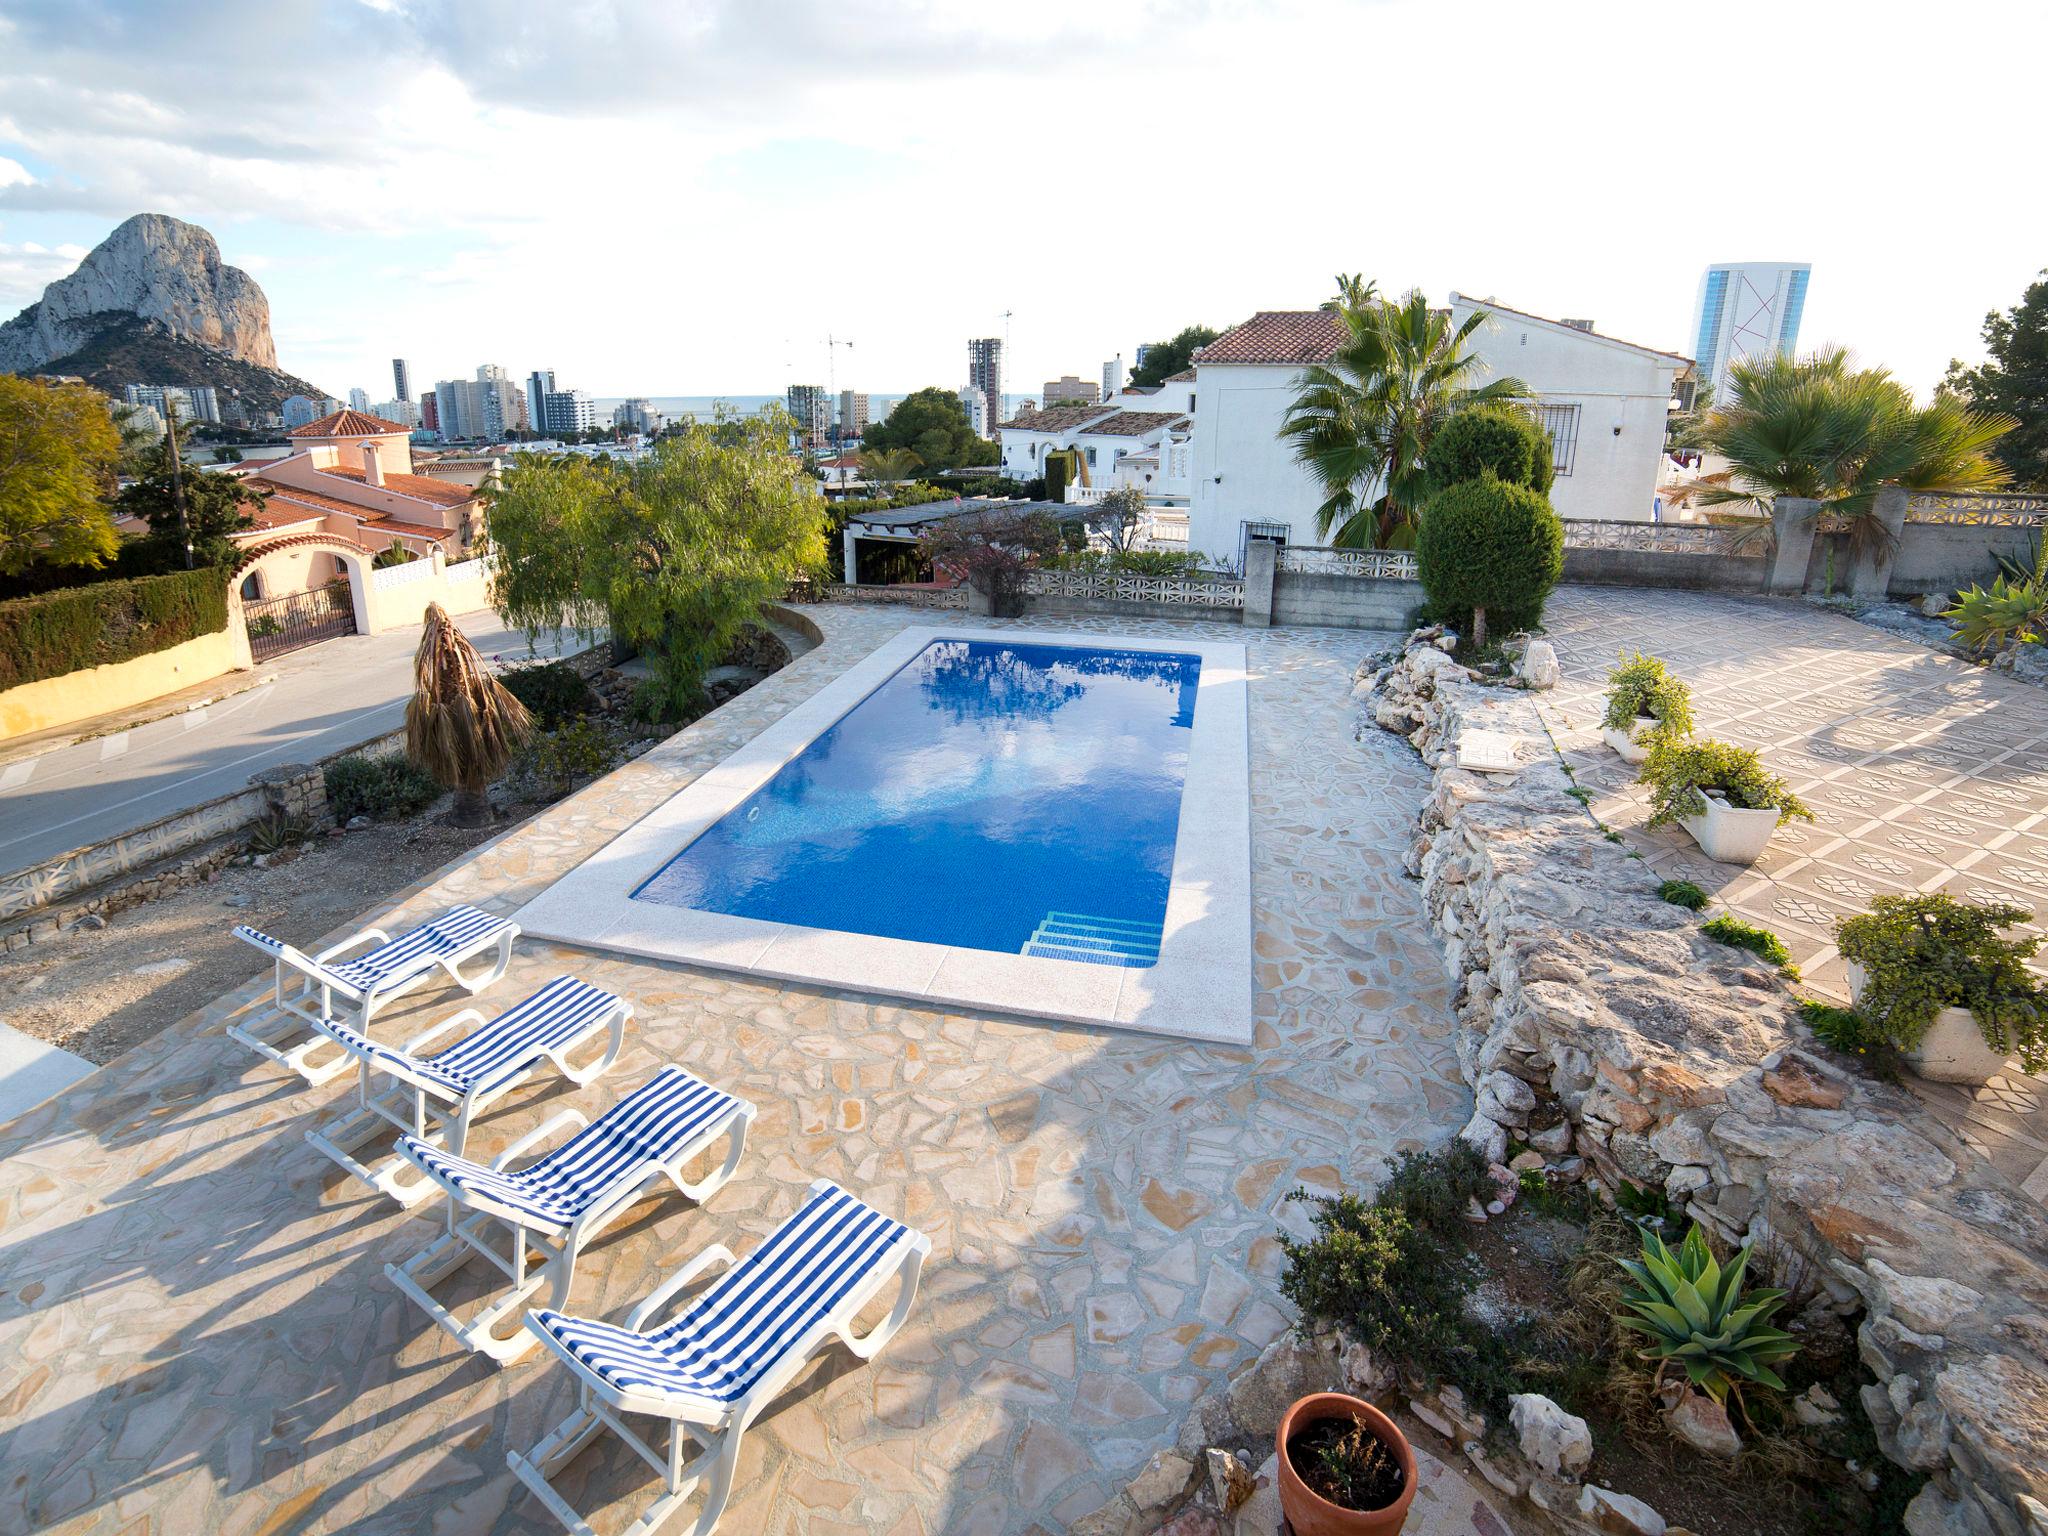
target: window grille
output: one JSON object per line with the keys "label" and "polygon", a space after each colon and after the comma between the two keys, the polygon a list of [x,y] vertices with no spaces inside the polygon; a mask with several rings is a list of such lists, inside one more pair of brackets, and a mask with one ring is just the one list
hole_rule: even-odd
{"label": "window grille", "polygon": [[1581,409],[1580,405],[1574,404],[1538,404],[1534,409],[1535,418],[1550,438],[1554,471],[1557,476],[1568,477],[1572,474]]}

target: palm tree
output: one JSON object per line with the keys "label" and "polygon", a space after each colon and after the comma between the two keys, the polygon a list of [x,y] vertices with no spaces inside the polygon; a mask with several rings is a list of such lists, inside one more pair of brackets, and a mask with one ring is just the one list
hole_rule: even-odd
{"label": "palm tree", "polygon": [[897,483],[911,478],[924,462],[916,453],[908,449],[877,449],[864,449],[858,456],[862,477],[878,485]]}
{"label": "palm tree", "polygon": [[422,640],[415,657],[415,692],[407,706],[405,720],[407,755],[438,782],[455,791],[454,824],[463,827],[488,826],[492,815],[485,789],[509,767],[514,751],[532,730],[528,709],[487,671],[476,651],[438,603],[426,611]]}
{"label": "palm tree", "polygon": [[1530,392],[1518,378],[1481,381],[1486,365],[1465,347],[1469,339],[1491,317],[1481,309],[1454,328],[1448,310],[1433,309],[1419,289],[1393,301],[1380,299],[1374,284],[1340,274],[1338,298],[1323,307],[1340,316],[1344,336],[1330,362],[1303,370],[1279,434],[1293,443],[1294,457],[1316,476],[1326,495],[1316,512],[1318,536],[1341,547],[1395,547],[1411,543],[1416,514],[1427,491],[1422,469],[1422,455],[1442,422],[1472,404],[1526,400]]}
{"label": "palm tree", "polygon": [[1692,493],[1701,506],[1722,508],[1735,519],[1764,521],[1778,496],[1818,501],[1823,516],[1849,517],[1852,547],[1860,551],[1886,536],[1871,514],[1878,490],[1888,485],[1923,491],[1982,492],[2007,485],[2010,472],[1992,456],[1991,445],[2018,424],[2009,417],[1974,412],[1954,397],[1940,396],[1924,408],[1883,368],[1858,368],[1845,348],[1827,347],[1801,358],[1776,354],[1739,360],[1730,367],[1725,402],[1713,405],[1693,433],[1699,446],[1728,460],[1729,469]]}

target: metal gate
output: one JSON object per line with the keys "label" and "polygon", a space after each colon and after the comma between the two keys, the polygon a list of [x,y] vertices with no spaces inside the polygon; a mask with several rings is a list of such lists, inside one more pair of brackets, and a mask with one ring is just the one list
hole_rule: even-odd
{"label": "metal gate", "polygon": [[261,660],[332,638],[356,633],[356,620],[349,583],[342,579],[322,588],[243,605],[252,659]]}

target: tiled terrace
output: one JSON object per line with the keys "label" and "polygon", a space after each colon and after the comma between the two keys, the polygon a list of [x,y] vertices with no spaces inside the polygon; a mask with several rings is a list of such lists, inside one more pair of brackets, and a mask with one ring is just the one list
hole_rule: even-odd
{"label": "tiled terrace", "polygon": [[[736,1533],[1053,1531],[1099,1503],[1174,1434],[1183,1406],[1281,1331],[1274,1232],[1285,1193],[1364,1181],[1388,1151],[1445,1137],[1469,1112],[1453,1059],[1442,969],[1399,861],[1424,780],[1414,755],[1387,737],[1352,741],[1351,671],[1376,635],[1145,623],[1122,631],[1244,639],[1250,644],[1257,1036],[1250,1051],[953,1013],[531,944],[485,1001],[504,1001],[567,969],[634,998],[639,1015],[622,1065],[587,1092],[522,1090],[486,1119],[471,1145],[486,1155],[566,1101],[600,1107],[671,1059],[761,1106],[742,1174],[704,1210],[650,1203],[587,1254],[571,1308],[615,1317],[704,1242],[750,1246],[791,1210],[810,1178],[830,1175],[932,1234],[936,1250],[912,1321],[872,1367],[835,1353],[812,1368],[750,1436],[724,1529]],[[250,1003],[253,985],[216,1003],[0,1133],[0,1528],[150,1532],[542,1532],[554,1527],[503,1466],[567,1410],[567,1376],[542,1364],[499,1370],[459,1351],[381,1277],[433,1234],[439,1210],[405,1216],[346,1180],[299,1137],[343,1086],[305,1091],[224,1038],[221,1022]],[[456,866],[379,919],[407,920],[461,899],[508,912],[900,627],[934,617],[901,610],[812,609],[826,642],[707,720]],[[563,1488],[607,1532],[648,1497],[648,1474],[614,1443],[573,1466]],[[397,1039],[458,1004],[432,993],[387,1026]],[[1451,1496],[1425,1490],[1412,1525],[1434,1532]]]}
{"label": "tiled terrace", "polygon": [[[1921,647],[1809,604],[1662,591],[1572,588],[1556,594],[1545,619],[1564,666],[1564,683],[1544,703],[1551,729],[1602,822],[1621,830],[1663,876],[1692,880],[1740,916],[1781,934],[1811,991],[1846,1001],[1846,986],[1831,935],[1835,918],[1863,910],[1874,894],[1941,890],[1971,900],[2007,902],[2033,911],[2036,928],[2048,928],[2048,692]],[[1754,748],[1813,807],[1817,821],[1780,828],[1760,863],[1748,869],[1713,863],[1676,827],[1646,832],[1647,797],[1631,769],[1599,741],[1605,677],[1621,651],[1658,654],[1691,685],[1699,731]],[[2038,1199],[2048,1202],[2048,1082],[2015,1074],[1974,1093],[1950,1085],[1914,1084],[1936,1113]]]}

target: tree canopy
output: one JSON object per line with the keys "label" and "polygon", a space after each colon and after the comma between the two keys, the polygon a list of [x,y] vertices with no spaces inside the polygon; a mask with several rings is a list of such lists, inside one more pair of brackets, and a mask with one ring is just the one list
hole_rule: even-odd
{"label": "tree canopy", "polygon": [[[182,474],[187,521],[195,565],[222,565],[236,556],[230,535],[254,526],[249,513],[261,509],[267,498],[232,476],[214,471],[185,469]],[[149,526],[148,540],[165,552],[158,562],[165,570],[183,566],[183,544],[172,477],[167,467],[161,467],[122,489],[114,503],[120,512],[140,518]]]}
{"label": "tree canopy", "polygon": [[[949,469],[997,462],[998,456],[990,443],[974,435],[967,411],[957,394],[937,385],[917,390],[895,406],[884,420],[869,424],[862,436],[863,450],[899,450],[914,453],[924,471],[935,474]],[[992,415],[1000,411],[999,402],[989,403]]]}
{"label": "tree canopy", "polygon": [[14,375],[0,374],[0,574],[15,575],[35,564],[98,567],[114,554],[119,542],[103,500],[122,450],[121,436],[102,394],[84,385],[47,385]]}
{"label": "tree canopy", "polygon": [[2048,489],[2048,269],[2009,311],[1987,313],[1981,331],[1988,355],[1986,361],[1970,369],[1952,360],[1942,387],[1977,410],[2009,416],[2018,424],[1991,446],[1991,454],[2008,469],[2015,484],[2032,489]]}
{"label": "tree canopy", "polygon": [[1149,343],[1145,360],[1132,371],[1128,382],[1131,387],[1148,387],[1160,384],[1167,378],[1188,368],[1197,349],[1215,340],[1219,333],[1212,328],[1198,324],[1185,327],[1170,339]]}
{"label": "tree canopy", "polygon": [[826,504],[787,451],[791,422],[783,412],[748,419],[693,424],[629,463],[570,456],[517,455],[491,498],[495,603],[507,621],[530,631],[573,629],[589,636],[608,626],[614,639],[639,651],[653,667],[655,705],[665,714],[686,715],[699,700],[702,678],[767,602],[781,597],[791,579],[824,569]]}

